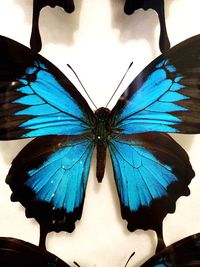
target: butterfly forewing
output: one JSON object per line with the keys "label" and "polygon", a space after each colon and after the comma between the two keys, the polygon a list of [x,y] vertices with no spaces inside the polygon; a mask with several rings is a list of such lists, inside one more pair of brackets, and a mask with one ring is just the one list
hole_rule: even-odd
{"label": "butterfly forewing", "polygon": [[199,133],[200,129],[200,110],[199,106],[200,92],[200,36],[197,35],[177,45],[156,59],[138,75],[125,91],[112,111],[112,126],[119,132],[126,134],[131,134],[154,131],[161,132],[184,133]]}
{"label": "butterfly forewing", "polygon": [[29,49],[22,45],[10,39],[4,37],[0,37],[0,58],[1,56],[0,66],[0,139],[4,140],[51,135],[77,135],[84,134],[91,131],[90,127],[93,123],[94,116],[93,113],[85,100],[68,79],[54,66],[48,61],[39,55],[34,53]]}

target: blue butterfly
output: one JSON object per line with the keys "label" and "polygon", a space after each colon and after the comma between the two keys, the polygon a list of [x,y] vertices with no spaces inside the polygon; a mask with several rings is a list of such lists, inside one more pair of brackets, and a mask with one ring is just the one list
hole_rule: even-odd
{"label": "blue butterfly", "polygon": [[39,20],[40,12],[44,7],[49,6],[53,8],[56,6],[60,6],[61,7],[68,13],[72,13],[74,10],[75,9],[74,2],[73,0],[34,0],[33,3],[33,8],[32,31],[31,35],[30,44],[31,48],[36,52],[38,52],[41,50],[42,46],[42,42],[39,29]]}
{"label": "blue butterfly", "polygon": [[100,183],[103,179],[106,160],[106,150],[109,150],[113,165],[115,180],[120,201],[122,218],[128,221],[128,229],[132,231],[139,229],[152,229],[156,231],[158,236],[158,250],[164,247],[162,232],[162,222],[167,213],[173,213],[175,209],[175,202],[179,197],[190,193],[188,186],[194,175],[187,153],[167,133],[200,133],[200,74],[200,36],[198,35],[181,43],[156,59],[139,74],[127,88],[111,111],[106,108],[100,108],[93,112],[86,101],[71,82],[53,65],[46,59],[20,44],[8,38],[0,37],[0,140],[7,140],[37,137],[26,146],[13,161],[6,181],[12,189],[12,201],[19,201],[26,209],[26,216],[35,218],[40,224],[43,231],[43,244],[45,233],[64,230],[70,232],[74,230],[76,221],[81,218],[91,159],[95,146],[97,150],[97,158],[96,177]]}
{"label": "blue butterfly", "polygon": [[150,0],[152,1],[146,0],[125,0],[124,11],[127,15],[131,15],[132,14],[138,9],[142,8],[145,10],[150,9],[150,8],[156,11],[158,15],[160,23],[160,41],[159,39],[160,49],[162,53],[170,48],[170,44],[167,32],[165,18],[164,4],[164,0]]}

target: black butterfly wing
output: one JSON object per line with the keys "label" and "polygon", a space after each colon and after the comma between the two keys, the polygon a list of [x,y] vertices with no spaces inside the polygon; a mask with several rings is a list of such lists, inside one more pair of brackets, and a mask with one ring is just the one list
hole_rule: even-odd
{"label": "black butterfly wing", "polygon": [[198,233],[185,238],[169,246],[159,253],[154,256],[141,266],[142,267],[182,267],[186,266],[195,267],[200,266],[200,234]]}
{"label": "black butterfly wing", "polygon": [[41,50],[42,46],[42,42],[39,29],[39,20],[40,12],[45,6],[56,7],[54,6],[59,6],[63,8],[67,13],[72,13],[74,10],[75,9],[74,2],[73,0],[42,0],[44,1],[38,0],[34,0],[33,3],[33,13],[32,26],[32,30],[30,42],[31,47],[33,51],[38,52]]}
{"label": "black butterfly wing", "polygon": [[137,9],[142,8],[145,10],[149,9],[150,8],[156,11],[158,15],[160,23],[160,41],[159,39],[160,48],[161,52],[167,51],[170,47],[170,44],[167,32],[165,19],[164,4],[164,0],[150,0],[152,1],[146,0],[126,0],[124,7],[124,12],[128,15],[130,15],[137,10]]}
{"label": "black butterfly wing", "polygon": [[70,266],[54,255],[46,251],[42,250],[41,250],[36,246],[27,242],[18,239],[1,237],[0,240],[0,266],[5,267],[60,267],[70,267]]}
{"label": "black butterfly wing", "polygon": [[41,56],[33,52],[28,48],[8,38],[1,36],[0,39],[0,125],[0,140],[7,140],[48,135],[77,135],[92,131],[90,128],[93,123],[94,116],[92,111],[85,100],[70,81],[52,64],[47,60]]}

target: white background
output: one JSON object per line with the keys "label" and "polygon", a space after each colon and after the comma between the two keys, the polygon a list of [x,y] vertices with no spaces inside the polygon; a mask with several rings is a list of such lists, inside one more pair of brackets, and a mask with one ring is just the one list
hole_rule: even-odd
{"label": "white background", "polygon": [[[160,54],[158,47],[159,27],[157,14],[151,10],[147,11],[139,10],[133,16],[128,16],[123,13],[123,0],[75,0],[76,10],[71,15],[67,14],[59,7],[53,9],[46,7],[41,13],[40,27],[43,41],[43,47],[42,54],[61,69],[72,81],[86,98],[85,94],[74,76],[65,64],[70,63],[78,74],[97,107],[105,106],[114,91],[130,62],[134,61],[133,66],[110,106],[111,109],[114,104],[130,82],[147,64]],[[138,230],[131,234],[126,228],[126,222],[121,219],[118,199],[114,182],[111,164],[108,156],[105,178],[102,184],[98,184],[95,177],[95,156],[93,158],[86,195],[82,218],[77,224],[76,229],[72,234],[62,232],[58,234],[50,233],[47,238],[47,246],[49,250],[70,264],[75,260],[83,267],[123,267],[131,253],[136,252],[128,267],[138,266],[155,253],[156,239],[153,231],[144,231]],[[184,135],[176,135],[176,140],[188,151],[196,176],[190,185],[191,193],[190,197],[181,197],[177,202],[177,208],[175,214],[168,215],[164,221],[164,238],[167,245],[196,232],[200,230],[200,169],[199,158],[200,136]],[[0,142],[0,236],[16,237],[38,245],[39,233],[39,228],[34,219],[26,219],[23,208],[19,203],[13,203],[9,200],[11,191],[4,181],[11,162],[28,140],[18,141]],[[172,46],[189,37],[200,32],[200,0],[166,0],[166,21],[169,35]],[[0,34],[7,36],[29,46],[29,39],[31,30],[32,0],[0,0]]]}

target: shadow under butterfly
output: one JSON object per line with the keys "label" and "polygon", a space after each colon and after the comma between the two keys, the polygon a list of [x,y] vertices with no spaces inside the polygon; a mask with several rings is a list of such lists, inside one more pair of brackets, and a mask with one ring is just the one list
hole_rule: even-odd
{"label": "shadow under butterfly", "polygon": [[18,201],[26,208],[26,217],[34,217],[41,225],[40,247],[45,247],[46,234],[51,231],[63,231],[72,232],[75,228],[75,222],[81,218],[91,158],[95,147],[97,151],[97,159],[96,176],[99,183],[103,179],[106,161],[107,147],[111,156],[116,184],[121,206],[121,214],[123,219],[127,220],[129,232],[138,229],[146,230],[151,229],[156,231],[158,238],[157,252],[165,247],[163,239],[162,222],[167,213],[173,213],[175,209],[175,202],[181,196],[186,196],[190,194],[188,186],[195,174],[192,168],[187,154],[182,147],[171,138],[167,133],[200,133],[200,34],[179,44],[157,58],[140,73],[127,88],[111,111],[107,107],[100,108],[93,112],[86,101],[71,82],[52,64],[41,56],[33,52],[28,48],[6,37],[0,36],[0,140],[7,140],[36,137],[14,159],[6,180],[13,192],[11,197],[11,201]]}
{"label": "shadow under butterfly", "polygon": [[132,14],[138,9],[143,8],[144,10],[151,9],[155,10],[157,13],[159,18],[160,24],[160,37],[159,44],[161,52],[164,52],[170,48],[170,44],[167,32],[165,19],[164,4],[164,0],[150,0],[152,1],[146,0],[126,0],[124,7],[124,11],[127,15],[131,15]]}
{"label": "shadow under butterfly", "polygon": [[58,6],[62,7],[67,13],[72,13],[74,10],[75,9],[74,2],[73,0],[33,0],[33,13],[32,26],[32,30],[30,42],[30,45],[33,51],[38,52],[41,50],[42,46],[42,42],[40,33],[39,28],[39,20],[40,12],[44,7],[49,6],[53,8],[53,7]]}

